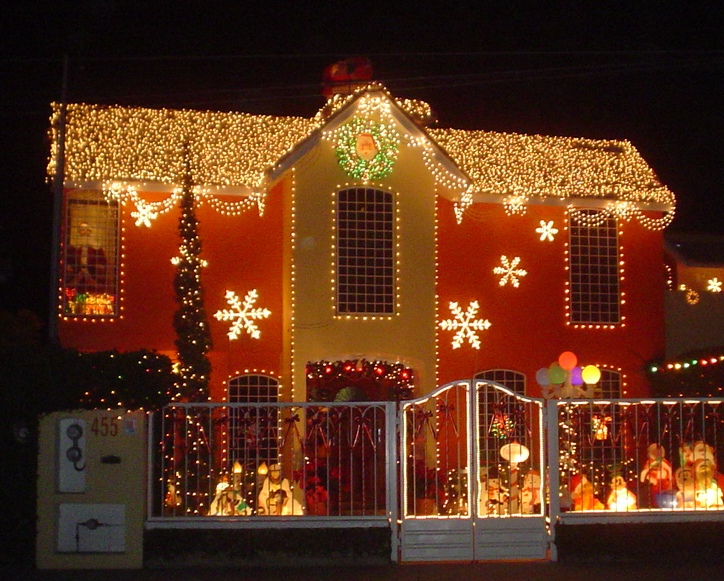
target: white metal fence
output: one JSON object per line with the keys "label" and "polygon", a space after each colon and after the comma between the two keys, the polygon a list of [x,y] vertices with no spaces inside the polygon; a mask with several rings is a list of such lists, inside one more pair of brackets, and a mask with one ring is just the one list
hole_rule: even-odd
{"label": "white metal fence", "polygon": [[[524,514],[529,510],[523,502],[509,496],[510,488],[490,494],[494,478],[511,480],[510,462],[501,464],[500,450],[503,445],[523,444],[532,454],[515,465],[519,475],[531,474],[536,467],[549,466],[538,475],[543,487],[532,511],[549,516],[551,522],[584,516],[602,521],[645,515],[655,519],[687,518],[719,520],[723,518],[724,399],[547,400],[546,426],[536,425],[520,403],[527,399],[505,391],[480,396],[476,421],[468,422],[460,390],[451,390],[444,397],[416,402],[304,403],[242,403],[171,404],[153,416],[150,444],[149,521],[170,523],[233,522],[238,526],[257,521],[285,523],[321,520],[324,526],[369,522],[394,527],[399,518],[444,518],[469,516],[473,506],[480,517]],[[489,478],[470,487],[465,459],[471,444],[464,443],[477,432],[477,472]],[[416,497],[433,498],[427,508],[412,500]],[[406,454],[408,471],[402,471],[401,454]],[[441,449],[448,441],[457,443],[454,450]],[[505,466],[505,473],[493,475],[491,470]]]}
{"label": "white metal fence", "polygon": [[245,520],[261,517],[311,517],[378,518],[388,520],[396,487],[390,471],[396,421],[393,402],[339,404],[283,403],[240,403],[176,404],[167,406],[155,417],[151,427],[154,443],[150,448],[152,481],[149,496],[150,517],[178,520],[199,517],[241,517]]}
{"label": "white metal fence", "polygon": [[722,517],[724,476],[720,471],[724,450],[724,399],[668,399],[569,400],[549,400],[548,426],[550,463],[550,490],[559,490],[561,494],[551,496],[551,511],[555,517],[567,514],[599,515],[603,518],[648,514],[654,516],[676,514],[688,519],[693,515],[717,520]]}

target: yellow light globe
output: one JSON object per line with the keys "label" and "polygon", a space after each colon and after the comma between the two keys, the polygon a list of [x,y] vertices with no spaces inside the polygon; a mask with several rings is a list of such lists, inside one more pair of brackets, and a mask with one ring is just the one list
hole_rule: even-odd
{"label": "yellow light globe", "polygon": [[601,377],[601,372],[595,365],[589,365],[584,367],[582,371],[582,378],[585,384],[590,385],[597,383]]}

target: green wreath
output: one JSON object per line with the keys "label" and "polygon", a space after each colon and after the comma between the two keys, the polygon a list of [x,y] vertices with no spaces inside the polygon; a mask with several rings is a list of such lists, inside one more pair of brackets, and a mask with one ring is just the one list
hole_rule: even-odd
{"label": "green wreath", "polygon": [[[397,158],[398,150],[398,135],[392,126],[372,121],[364,121],[360,119],[353,119],[338,130],[335,151],[340,165],[348,175],[365,181],[384,177],[390,174]],[[372,159],[366,160],[360,157],[357,152],[357,144],[358,136],[363,133],[370,133],[377,148],[377,153]]]}

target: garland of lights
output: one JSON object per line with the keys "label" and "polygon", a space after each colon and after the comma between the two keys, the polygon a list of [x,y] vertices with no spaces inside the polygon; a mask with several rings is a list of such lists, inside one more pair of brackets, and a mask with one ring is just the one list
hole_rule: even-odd
{"label": "garland of lights", "polygon": [[654,395],[658,397],[700,397],[721,398],[724,394],[724,354],[719,350],[701,350],[693,353],[676,361],[669,361],[655,360],[648,363],[646,369],[648,378],[651,383]]}
{"label": "garland of lights", "polygon": [[401,363],[391,363],[379,360],[371,361],[360,359],[333,362],[327,361],[308,362],[306,367],[307,387],[310,401],[359,400],[377,401],[382,400],[390,400],[397,401],[412,398],[415,386],[415,376],[413,370]]}
{"label": "garland of lights", "polygon": [[[160,216],[169,212],[177,206],[183,195],[183,188],[175,188],[169,196],[162,200],[154,202],[148,202],[139,195],[137,187],[132,184],[116,182],[110,182],[103,185],[103,195],[108,203],[116,202],[122,205],[131,202],[137,209],[129,214],[135,219],[135,226],[141,226],[150,227],[152,222]],[[196,201],[196,205],[200,206],[206,201],[213,210],[226,215],[239,215],[251,209],[256,209],[261,217],[264,213],[265,197],[264,193],[255,192],[242,200],[230,202],[221,200],[210,194],[207,189],[196,186],[192,188]]]}
{"label": "garland of lights", "polygon": [[683,361],[671,362],[653,365],[649,368],[652,373],[670,371],[678,371],[687,370],[694,367],[702,367],[712,366],[724,362],[724,355],[719,355],[717,356],[712,356],[691,358]]}
{"label": "garland of lights", "polygon": [[[392,125],[380,123],[372,120],[365,120],[358,118],[354,118],[336,131],[336,142],[335,151],[340,165],[349,176],[365,181],[382,178],[390,174],[397,159],[399,137]],[[358,154],[358,141],[361,135],[369,134],[374,142],[376,153],[371,159],[365,159]]]}

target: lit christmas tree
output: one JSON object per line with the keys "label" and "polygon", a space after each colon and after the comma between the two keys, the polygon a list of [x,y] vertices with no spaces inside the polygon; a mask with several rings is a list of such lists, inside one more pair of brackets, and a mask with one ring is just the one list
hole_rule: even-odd
{"label": "lit christmas tree", "polygon": [[201,283],[201,270],[207,264],[201,257],[201,243],[198,233],[198,224],[195,212],[195,196],[188,178],[183,187],[181,202],[181,216],[179,224],[180,241],[179,256],[172,260],[177,267],[174,279],[174,288],[179,307],[174,316],[174,325],[177,335],[175,343],[178,351],[179,369],[179,398],[183,401],[199,402],[208,400],[208,388],[211,366],[207,354],[212,346],[208,320],[204,305],[203,289]]}
{"label": "lit christmas tree", "polygon": [[[177,336],[175,343],[178,351],[179,373],[177,399],[188,402],[204,402],[209,400],[208,389],[211,366],[207,354],[212,346],[201,281],[201,270],[207,264],[201,257],[201,243],[198,233],[198,224],[195,212],[195,198],[188,170],[182,191],[179,230],[180,237],[179,256],[172,261],[177,267],[174,279],[174,288],[179,306],[174,316],[174,325]],[[210,489],[209,461],[211,456],[213,431],[210,424],[210,415],[207,409],[188,409],[186,416],[175,426],[175,437],[188,443],[181,466],[177,466],[171,481],[175,480],[177,490],[181,489],[185,496],[184,510],[188,514],[204,514],[209,505]]]}

